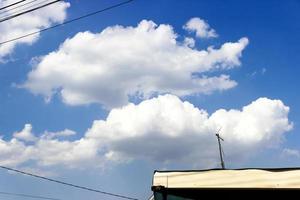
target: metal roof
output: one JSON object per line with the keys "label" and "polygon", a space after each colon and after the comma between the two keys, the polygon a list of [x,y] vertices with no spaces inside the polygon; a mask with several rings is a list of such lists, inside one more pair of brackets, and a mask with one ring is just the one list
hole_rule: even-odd
{"label": "metal roof", "polygon": [[219,189],[224,188],[249,188],[256,189],[279,188],[300,188],[300,168],[281,168],[267,169],[250,168],[246,169],[233,169],[223,170],[219,169],[203,170],[174,171],[155,171],[153,179],[153,187],[176,188],[185,188],[204,189],[215,188]]}

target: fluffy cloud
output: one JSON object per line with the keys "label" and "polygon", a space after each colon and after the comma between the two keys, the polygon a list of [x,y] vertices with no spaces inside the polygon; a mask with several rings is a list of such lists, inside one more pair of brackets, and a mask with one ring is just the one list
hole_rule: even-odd
{"label": "fluffy cloud", "polygon": [[191,32],[195,32],[197,37],[202,38],[213,38],[218,36],[215,30],[211,28],[210,28],[209,24],[205,22],[205,21],[201,19],[196,17],[191,19],[184,25],[184,29],[185,29]]}
{"label": "fluffy cloud", "polygon": [[158,25],[151,21],[142,20],[136,27],[111,26],[98,33],[80,32],[60,45],[59,49],[40,58],[40,60],[28,75],[28,79],[21,87],[26,88],[35,94],[40,94],[49,99],[55,94],[60,94],[65,104],[76,105],[94,103],[99,103],[108,108],[124,105],[128,102],[128,97],[137,95],[144,100],[155,94],[171,93],[179,96],[183,96],[203,93],[208,94],[214,91],[228,90],[238,84],[225,74],[209,76],[208,72],[218,72],[239,66],[242,52],[248,43],[248,38],[242,38],[236,42],[226,42],[219,48],[210,47],[204,51],[193,48],[195,41],[191,38],[187,38],[183,41],[178,41],[178,36],[174,31],[172,26],[164,24]]}
{"label": "fluffy cloud", "polygon": [[32,125],[30,124],[26,124],[23,130],[19,132],[15,132],[13,135],[15,138],[26,141],[33,141],[37,139],[32,133]]}
{"label": "fluffy cloud", "polygon": [[73,167],[80,167],[94,163],[119,162],[129,161],[134,159],[151,161],[163,163],[188,163],[204,167],[215,167],[219,160],[215,132],[218,128],[222,126],[221,135],[226,140],[223,144],[227,159],[238,162],[255,155],[258,151],[279,145],[286,132],[292,129],[292,123],[288,120],[289,107],[285,106],[280,100],[273,100],[265,98],[260,98],[239,110],[228,110],[220,109],[210,115],[204,110],[197,108],[189,102],[181,101],[178,97],[171,95],[164,95],[144,101],[137,105],[131,103],[123,107],[112,109],[105,120],[95,120],[82,138],[72,141],[66,138],[48,137],[44,134],[32,143],[20,140],[14,137],[8,142],[0,138],[0,163],[14,165],[21,164],[29,160],[35,161],[39,166],[62,165]]}
{"label": "fluffy cloud", "polygon": [[[12,39],[13,38],[18,37],[22,35],[40,30],[40,29],[48,27],[55,23],[60,23],[64,21],[66,17],[66,10],[71,4],[62,1],[44,8],[10,20],[0,23],[0,42]],[[4,44],[0,46],[0,61],[4,61],[5,57],[13,52],[14,48],[19,44],[31,44],[39,38],[39,34],[28,37],[12,42]],[[1,14],[1,18],[3,18],[16,12],[16,11],[20,11],[21,8],[16,10],[5,10],[1,11],[1,13],[5,12],[5,14]],[[4,1],[0,0],[0,7],[11,4],[15,2],[15,0],[8,0]],[[25,5],[22,9],[27,7]]]}
{"label": "fluffy cloud", "polygon": [[0,156],[0,163],[3,165],[12,166],[17,165],[21,163],[23,163],[29,160],[33,154],[33,147],[29,146],[25,146],[27,145],[23,142],[15,138],[13,138],[9,141],[4,141],[4,140],[0,138],[0,151],[1,149]]}
{"label": "fluffy cloud", "polygon": [[42,136],[44,138],[50,139],[55,138],[64,137],[76,135],[76,132],[72,130],[68,129],[64,129],[66,130],[55,132],[50,132],[46,131]]}

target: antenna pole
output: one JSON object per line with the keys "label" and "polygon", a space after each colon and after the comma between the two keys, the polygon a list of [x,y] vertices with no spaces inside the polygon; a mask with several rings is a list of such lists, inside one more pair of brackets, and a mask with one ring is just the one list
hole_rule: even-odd
{"label": "antenna pole", "polygon": [[222,139],[218,133],[216,135],[218,140],[219,150],[220,157],[221,163],[222,170],[223,169],[225,169],[225,164],[223,158],[222,150],[221,141],[220,140],[224,141],[223,138]]}

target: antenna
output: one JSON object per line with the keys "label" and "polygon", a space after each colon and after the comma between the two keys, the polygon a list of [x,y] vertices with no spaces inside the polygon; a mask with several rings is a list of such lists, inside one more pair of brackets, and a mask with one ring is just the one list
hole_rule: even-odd
{"label": "antenna", "polygon": [[224,139],[220,137],[219,133],[221,129],[220,127],[216,134],[216,136],[218,140],[219,152],[220,156],[221,164],[222,169],[225,169],[225,163],[224,163],[222,150],[221,141],[220,140],[224,141]]}

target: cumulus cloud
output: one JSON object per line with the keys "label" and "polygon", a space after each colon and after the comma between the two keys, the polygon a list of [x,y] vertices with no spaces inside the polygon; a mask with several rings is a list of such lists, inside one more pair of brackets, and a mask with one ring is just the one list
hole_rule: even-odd
{"label": "cumulus cloud", "polygon": [[[21,87],[28,88],[32,93],[42,95],[47,99],[56,94],[60,95],[65,103],[71,105],[77,105],[93,103],[99,103],[109,108],[126,105],[130,96],[137,96],[142,99],[147,99],[156,94],[171,93],[175,95],[182,96],[197,94],[208,94],[215,91],[222,91],[232,88],[238,84],[228,75],[222,74],[222,70],[228,70],[241,65],[240,60],[243,51],[248,43],[248,38],[242,38],[235,42],[226,42],[219,48],[208,47],[208,49],[200,50],[193,48],[195,44],[193,38],[187,38],[183,41],[178,41],[178,36],[174,31],[172,26],[164,24],[158,25],[151,21],[143,20],[136,27],[110,26],[99,33],[81,32],[68,39],[55,51],[41,57],[39,61],[28,75],[27,81]],[[220,73],[218,75],[208,75],[211,71]]]}
{"label": "cumulus cloud", "polygon": [[30,124],[25,124],[24,128],[23,130],[19,132],[16,132],[12,135],[16,138],[24,141],[33,141],[37,139],[33,134],[32,131],[32,125]]}
{"label": "cumulus cloud", "polygon": [[211,28],[210,28],[209,24],[202,19],[195,17],[196,18],[191,18],[184,26],[183,28],[191,32],[195,32],[196,36],[200,38],[211,38],[218,37],[218,36],[215,30]]}
{"label": "cumulus cloud", "polygon": [[1,149],[0,156],[0,163],[3,165],[12,166],[17,165],[21,163],[23,163],[29,160],[33,154],[32,153],[33,148],[30,146],[25,146],[27,145],[23,142],[15,138],[13,138],[9,141],[6,141],[0,138],[0,151]]}
{"label": "cumulus cloud", "polygon": [[[66,11],[70,4],[66,2],[62,1],[44,8],[10,20],[0,23],[0,42],[6,41],[22,35],[40,30],[40,29],[48,27],[55,23],[60,23],[64,21],[66,17]],[[18,44],[27,44],[29,45],[33,43],[39,38],[39,34],[36,35],[28,37],[8,43],[4,44],[0,46],[0,61],[4,61],[6,56],[10,55]],[[13,14],[18,11],[19,12],[21,8],[16,10],[11,10],[11,7],[6,10],[1,11],[0,16],[1,18],[5,18],[5,17]],[[11,4],[15,2],[14,0],[8,0],[4,1],[0,0],[0,7]],[[26,9],[25,5],[22,9]]]}
{"label": "cumulus cloud", "polygon": [[35,161],[39,166],[60,165],[72,167],[80,167],[94,163],[111,163],[126,162],[133,160],[145,160],[163,163],[187,163],[204,167],[215,167],[219,160],[215,132],[218,128],[222,126],[221,135],[226,140],[223,144],[227,159],[238,162],[244,159],[250,158],[262,149],[278,146],[284,137],[285,133],[292,129],[292,123],[288,120],[289,107],[285,106],[280,100],[273,100],[266,98],[260,98],[239,110],[234,109],[230,110],[219,109],[210,115],[204,110],[198,108],[186,101],[182,101],[174,95],[163,95],[142,102],[136,105],[131,103],[123,107],[112,109],[105,120],[95,120],[92,125],[86,132],[82,138],[75,140],[62,139],[41,136],[30,144],[13,137],[10,141],[0,140],[0,164],[20,165],[29,160]]}

